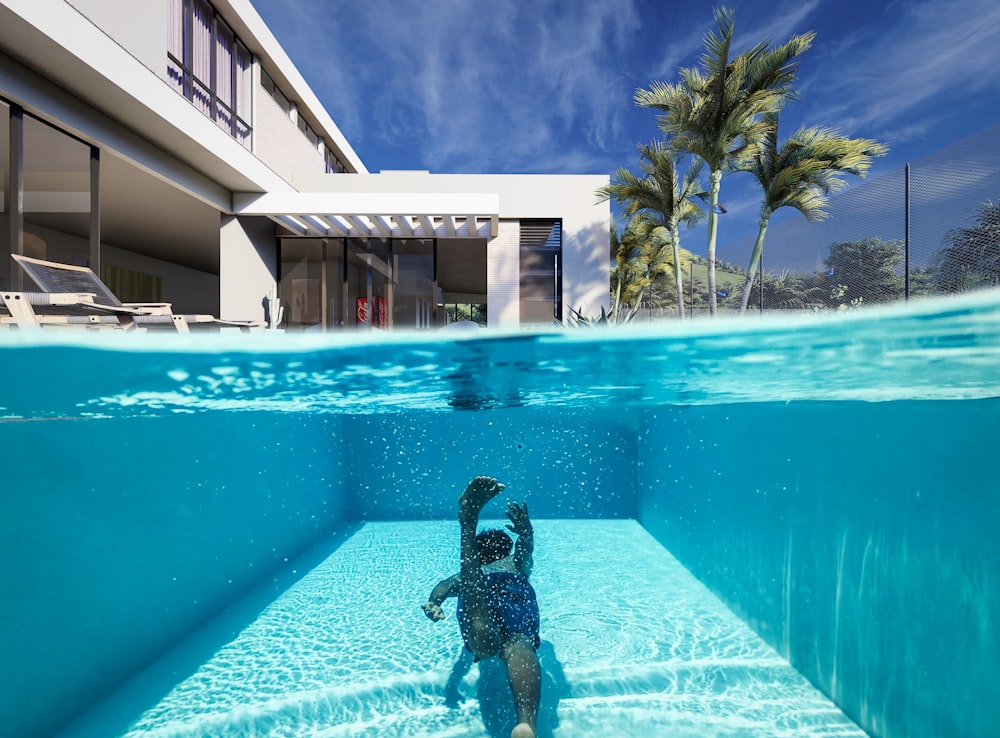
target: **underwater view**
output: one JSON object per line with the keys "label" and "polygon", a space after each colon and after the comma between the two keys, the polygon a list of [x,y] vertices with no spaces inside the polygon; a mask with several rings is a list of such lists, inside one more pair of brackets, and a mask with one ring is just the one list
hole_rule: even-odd
{"label": "underwater view", "polygon": [[993,736],[999,720],[1000,545],[995,450],[1000,433],[1000,297],[988,294],[834,315],[500,333],[193,336],[6,332],[1,338],[0,441],[5,449],[7,490],[1,498],[0,714],[16,736],[509,736],[519,720],[505,665],[496,655],[474,663],[463,645],[453,598],[434,623],[420,609],[437,583],[460,570],[458,495],[477,474],[498,478],[506,488],[482,509],[480,527],[504,528],[507,502],[526,503],[535,528],[531,585],[538,596],[541,697],[537,712],[537,736],[864,736],[898,738]]}

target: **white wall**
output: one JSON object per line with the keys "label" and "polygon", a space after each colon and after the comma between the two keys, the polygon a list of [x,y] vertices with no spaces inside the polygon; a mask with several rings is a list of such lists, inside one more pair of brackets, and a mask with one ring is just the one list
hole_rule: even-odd
{"label": "white wall", "polygon": [[220,317],[229,320],[264,320],[263,300],[276,283],[277,269],[277,245],[273,223],[265,218],[247,218],[223,217],[220,232]]}
{"label": "white wall", "polygon": [[163,301],[171,303],[173,312],[187,314],[200,314],[219,315],[219,277],[213,274],[185,267],[169,262],[128,251],[103,243],[101,247],[101,257],[103,263],[161,277]]}
{"label": "white wall", "polygon": [[325,169],[324,159],[318,148],[298,129],[297,125],[262,87],[257,86],[254,90],[255,110],[254,152],[260,160],[286,181],[294,185],[297,177],[305,173],[312,175],[324,173]]}
{"label": "white wall", "polygon": [[563,233],[563,309],[574,308],[586,315],[599,314],[600,308],[609,306],[610,272],[609,239],[611,215],[609,203],[595,204],[595,191],[608,183],[608,177],[599,175],[481,175],[484,184],[493,185],[500,196],[501,218],[561,218]]}
{"label": "white wall", "polygon": [[133,0],[67,0],[68,4],[74,7],[84,16],[149,69],[166,75],[166,59],[168,19],[169,6],[167,0],[149,1],[138,3]]}
{"label": "white wall", "polygon": [[487,243],[488,327],[494,328],[517,327],[519,323],[519,250],[520,228],[518,221],[500,221],[498,237]]}
{"label": "white wall", "polygon": [[[559,218],[563,221],[563,304],[587,315],[598,315],[602,306],[609,307],[610,273],[609,239],[611,216],[610,203],[596,203],[596,190],[609,182],[608,175],[488,174],[432,174],[422,171],[390,171],[377,174],[347,174],[318,176],[312,179],[302,178],[296,183],[301,192],[367,193],[486,194],[498,195],[500,220]],[[494,250],[491,243],[490,258],[503,253],[503,247]],[[490,303],[494,300],[491,283]]]}

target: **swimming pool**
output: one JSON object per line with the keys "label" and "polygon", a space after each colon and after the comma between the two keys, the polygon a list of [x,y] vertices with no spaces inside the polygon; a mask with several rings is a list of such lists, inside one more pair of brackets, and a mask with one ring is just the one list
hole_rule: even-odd
{"label": "swimming pool", "polygon": [[450,338],[235,337],[213,347],[177,337],[4,336],[5,383],[0,434],[8,459],[3,502],[3,654],[2,714],[18,735],[503,735],[511,706],[502,698],[477,700],[477,687],[502,696],[503,681],[486,661],[461,678],[462,704],[446,707],[443,692],[461,643],[453,617],[432,625],[418,610],[428,591],[457,561],[456,495],[473,473],[500,475],[513,499],[527,498],[537,525],[536,585],[542,611],[543,735],[766,735],[987,736],[997,723],[998,516],[993,451],[1000,427],[1000,306],[994,296],[844,317],[640,327],[632,331],[548,333]]}

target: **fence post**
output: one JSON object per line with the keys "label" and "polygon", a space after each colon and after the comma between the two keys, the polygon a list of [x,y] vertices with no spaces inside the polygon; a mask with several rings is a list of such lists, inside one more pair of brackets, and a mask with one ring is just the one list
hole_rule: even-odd
{"label": "fence post", "polygon": [[910,163],[905,164],[904,177],[905,216],[904,237],[904,301],[908,301],[910,296],[910,190]]}
{"label": "fence post", "polygon": [[759,308],[761,317],[763,317],[764,305],[764,273],[763,248],[762,246],[758,267],[758,272],[760,281],[759,288]]}

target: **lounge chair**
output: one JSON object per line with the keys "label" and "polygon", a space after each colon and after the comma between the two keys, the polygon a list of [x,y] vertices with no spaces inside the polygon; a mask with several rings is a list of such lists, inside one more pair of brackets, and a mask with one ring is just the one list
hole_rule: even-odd
{"label": "lounge chair", "polygon": [[20,292],[4,291],[0,296],[9,316],[0,316],[0,322],[13,323],[23,330],[47,326],[77,326],[150,330],[163,329],[188,332],[193,328],[216,328],[231,327],[247,331],[251,328],[264,326],[261,322],[221,320],[210,315],[194,314],[189,315],[173,314],[170,303],[122,303],[90,268],[56,263],[19,255],[11,256],[42,292]]}

